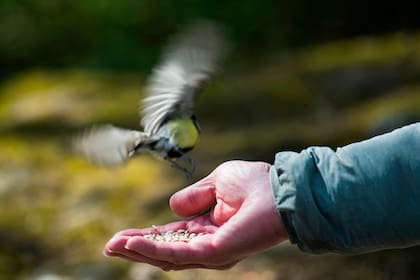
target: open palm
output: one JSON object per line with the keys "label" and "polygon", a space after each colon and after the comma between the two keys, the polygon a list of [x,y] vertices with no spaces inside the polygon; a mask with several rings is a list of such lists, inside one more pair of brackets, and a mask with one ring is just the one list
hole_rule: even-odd
{"label": "open palm", "polygon": [[[140,229],[130,229],[119,232],[106,244],[105,255],[121,257],[133,261],[148,263],[159,267],[165,270],[175,270],[191,268],[201,268],[224,269],[231,267],[244,258],[251,254],[268,248],[286,239],[287,236],[280,217],[276,211],[272,194],[269,173],[270,165],[263,162],[230,161],[220,165],[208,176],[194,184],[174,194],[170,200],[170,205],[175,214],[190,220],[177,221],[162,226]],[[195,237],[188,242],[165,242],[149,239],[144,236],[153,232],[176,231],[183,228],[191,232],[204,234]],[[198,215],[210,207],[213,209],[208,214]]]}

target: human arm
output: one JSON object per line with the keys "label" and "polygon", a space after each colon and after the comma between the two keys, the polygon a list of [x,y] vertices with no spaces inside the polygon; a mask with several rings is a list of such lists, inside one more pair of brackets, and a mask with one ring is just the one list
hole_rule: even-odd
{"label": "human arm", "polygon": [[275,163],[271,171],[271,177],[277,210],[280,212],[292,242],[297,244],[303,251],[312,253],[333,252],[348,254],[363,253],[384,249],[408,247],[420,244],[420,122],[371,139],[346,146],[335,151],[325,147],[311,147],[299,153],[283,152],[277,154]]}
{"label": "human arm", "polygon": [[276,155],[275,165],[270,167],[267,163],[255,163],[240,161],[227,162],[221,165],[207,177],[193,185],[175,194],[170,201],[172,210],[182,217],[195,216],[214,204],[210,214],[172,223],[158,228],[163,231],[185,228],[208,234],[193,239],[188,243],[166,243],[147,240],[143,236],[153,230],[152,228],[127,230],[118,233],[106,244],[105,255],[116,256],[133,261],[149,263],[167,270],[173,269],[200,268],[224,269],[232,266],[240,260],[251,254],[278,244],[288,238],[304,251],[313,253],[332,252],[351,254],[383,249],[412,246],[420,244],[420,123],[369,140],[349,145],[334,151],[325,147],[312,147],[299,152],[282,152]]}

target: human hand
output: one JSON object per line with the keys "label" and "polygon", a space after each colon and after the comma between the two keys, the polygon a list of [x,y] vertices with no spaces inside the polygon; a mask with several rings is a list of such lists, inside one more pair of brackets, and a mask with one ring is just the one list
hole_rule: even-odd
{"label": "human hand", "polygon": [[[147,263],[161,268],[165,270],[176,270],[194,268],[226,269],[231,267],[241,260],[250,255],[273,246],[288,238],[280,217],[275,209],[269,175],[270,165],[263,162],[229,161],[220,165],[208,176],[192,185],[174,194],[170,200],[170,205],[173,212],[182,217],[195,217],[189,220],[178,221],[161,226],[150,228],[125,230],[118,233],[106,244],[104,254],[108,256],[116,256],[132,261]],[[180,229],[186,229],[190,232],[205,234],[193,238],[188,242],[166,242],[149,239],[144,236],[154,232],[176,231]],[[210,213],[198,216],[201,212],[213,206]]]}

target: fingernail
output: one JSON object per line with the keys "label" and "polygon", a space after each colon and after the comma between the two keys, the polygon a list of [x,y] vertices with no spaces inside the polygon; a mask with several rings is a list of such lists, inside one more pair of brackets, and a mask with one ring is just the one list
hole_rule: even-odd
{"label": "fingernail", "polygon": [[110,257],[112,256],[108,255],[108,253],[106,249],[102,251],[102,254],[106,257]]}
{"label": "fingernail", "polygon": [[131,237],[127,239],[124,245],[124,247],[126,250],[130,250],[130,246],[129,248],[128,244],[131,238],[132,240],[132,237]]}

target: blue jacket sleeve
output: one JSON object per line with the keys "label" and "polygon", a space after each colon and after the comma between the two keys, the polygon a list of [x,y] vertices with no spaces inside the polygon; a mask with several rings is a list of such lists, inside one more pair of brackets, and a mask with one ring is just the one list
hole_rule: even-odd
{"label": "blue jacket sleeve", "polygon": [[299,153],[289,152],[281,152],[276,155],[275,163],[271,169],[271,180],[276,206],[283,220],[292,243],[296,243],[302,251],[313,253],[333,252],[347,254],[355,254],[384,249],[408,247],[420,244],[420,123],[416,123],[370,139],[339,148],[335,151],[325,147],[311,147]]}

